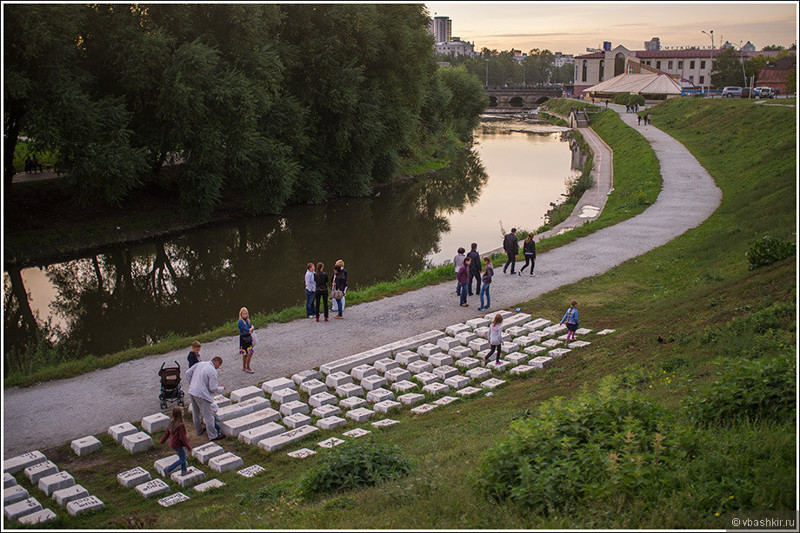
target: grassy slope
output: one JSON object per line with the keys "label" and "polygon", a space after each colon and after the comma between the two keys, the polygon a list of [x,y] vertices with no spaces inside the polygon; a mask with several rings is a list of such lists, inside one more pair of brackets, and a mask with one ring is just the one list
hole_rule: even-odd
{"label": "grassy slope", "polygon": [[[375,434],[380,441],[396,444],[417,462],[417,471],[407,478],[377,487],[355,490],[308,503],[290,497],[257,497],[262,488],[283,484],[291,487],[318,456],[300,461],[227,442],[225,448],[243,454],[246,464],[260,463],[268,472],[248,482],[232,472],[215,476],[229,484],[222,491],[192,496],[192,500],[164,512],[155,502],[143,503],[133,490],[117,486],[113,475],[135,464],[144,464],[167,453],[164,447],[134,459],[104,438],[105,450],[93,459],[71,460],[67,444],[46,454],[107,502],[107,511],[83,519],[61,518],[60,527],[257,528],[567,528],[572,527],[725,528],[725,522],[712,511],[696,515],[682,510],[680,496],[665,501],[658,511],[641,512],[635,507],[613,516],[592,508],[576,515],[526,516],[507,506],[485,502],[472,490],[472,475],[485,449],[504,435],[511,419],[550,396],[573,396],[582,387],[593,388],[602,376],[635,366],[654,374],[641,388],[652,398],[674,408],[687,393],[712,379],[716,368],[710,363],[724,348],[704,341],[704,332],[774,303],[796,301],[795,258],[750,272],[744,254],[751,240],[767,233],[794,239],[795,157],[794,110],[749,107],[747,102],[679,100],[653,111],[654,123],[682,140],[716,179],[724,194],[722,205],[708,221],[666,245],[599,276],[556,290],[521,307],[536,316],[559,318],[568,299],[578,298],[583,325],[592,329],[617,328],[617,333],[557,362],[553,368],[526,379],[514,379],[492,396],[449,405],[422,417],[397,416],[401,424]],[[748,442],[770,452],[754,482],[771,486],[760,495],[759,508],[795,508],[794,427],[755,427]],[[767,353],[794,350],[796,332],[793,320],[761,340]],[[662,363],[681,356],[689,362],[669,380],[658,379]],[[793,459],[786,464],[775,458],[788,450]],[[325,433],[307,443],[308,448],[326,437]],[[659,334],[668,342],[655,341]]]}

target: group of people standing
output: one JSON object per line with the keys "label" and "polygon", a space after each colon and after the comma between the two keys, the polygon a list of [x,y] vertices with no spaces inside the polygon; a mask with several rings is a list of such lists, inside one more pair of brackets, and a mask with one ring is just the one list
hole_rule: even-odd
{"label": "group of people standing", "polygon": [[334,274],[330,294],[328,290],[329,276],[324,270],[325,265],[319,261],[315,267],[313,263],[308,263],[304,278],[306,299],[306,314],[308,318],[315,317],[318,323],[320,318],[320,307],[322,303],[324,319],[327,323],[329,315],[328,302],[329,297],[333,303],[332,311],[337,312],[336,319],[343,319],[343,312],[345,305],[345,297],[348,285],[347,274],[343,260],[339,259],[334,266]]}

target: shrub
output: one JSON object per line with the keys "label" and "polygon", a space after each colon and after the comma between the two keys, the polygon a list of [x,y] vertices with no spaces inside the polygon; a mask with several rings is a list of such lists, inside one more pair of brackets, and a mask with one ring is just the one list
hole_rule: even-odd
{"label": "shrub", "polygon": [[363,486],[373,485],[384,480],[397,478],[408,474],[412,469],[412,461],[405,457],[397,447],[361,441],[354,441],[337,446],[320,460],[300,481],[299,493],[307,499],[319,494]]}
{"label": "shrub", "polygon": [[795,253],[795,244],[778,238],[766,235],[760,240],[752,244],[746,255],[750,263],[749,270],[770,265],[791,256]]}

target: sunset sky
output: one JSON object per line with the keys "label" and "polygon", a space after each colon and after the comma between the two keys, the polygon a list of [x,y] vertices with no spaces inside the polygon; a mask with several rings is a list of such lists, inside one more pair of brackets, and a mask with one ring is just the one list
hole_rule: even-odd
{"label": "sunset sky", "polygon": [[713,31],[715,48],[726,41],[736,44],[751,42],[759,49],[770,44],[790,45],[797,42],[797,4],[793,2],[588,2],[425,2],[432,16],[448,16],[452,21],[452,35],[475,44],[476,52],[485,47],[501,51],[513,48],[527,52],[535,48],[574,54],[584,54],[587,47],[601,48],[603,41],[611,41],[613,47],[621,44],[632,51],[644,49],[644,42],[659,36],[662,47],[691,46],[711,47],[711,39],[700,30]]}

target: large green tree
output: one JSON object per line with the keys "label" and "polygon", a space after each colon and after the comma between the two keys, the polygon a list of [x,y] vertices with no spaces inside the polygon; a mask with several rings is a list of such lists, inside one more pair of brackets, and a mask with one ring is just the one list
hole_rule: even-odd
{"label": "large green tree", "polygon": [[722,49],[714,58],[713,67],[711,74],[711,82],[713,86],[719,88],[727,86],[741,86],[745,85],[743,69],[743,60],[740,56],[740,53],[731,47]]}

